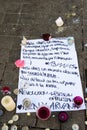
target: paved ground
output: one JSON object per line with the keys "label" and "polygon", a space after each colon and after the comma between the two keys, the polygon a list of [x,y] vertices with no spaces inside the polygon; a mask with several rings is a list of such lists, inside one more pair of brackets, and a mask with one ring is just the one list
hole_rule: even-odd
{"label": "paved ground", "polygon": [[[77,54],[78,54],[81,77],[83,86],[83,90],[85,90],[86,83],[87,77],[85,77],[85,70],[87,70],[87,50],[85,46],[84,48],[84,44],[87,43],[87,0],[77,0],[79,1],[73,0],[4,0],[0,0],[0,85],[1,87],[5,85],[6,87],[6,85],[11,87],[11,92],[12,92],[11,96],[16,100],[16,96],[13,94],[13,90],[17,87],[19,70],[16,68],[14,64],[15,60],[19,59],[20,57],[20,43],[22,39],[23,35],[27,38],[29,39],[36,38],[41,38],[42,33],[48,33],[52,34],[53,37],[57,37],[74,36],[76,45]],[[50,120],[44,122],[37,119],[35,114],[34,113],[29,116],[29,117],[25,114],[20,114],[19,117],[20,117],[18,121],[13,123],[18,126],[18,129],[22,129],[22,126],[28,125],[32,130],[43,129],[47,128],[61,130],[71,130],[72,124],[76,123],[80,126],[80,130],[85,130],[85,111],[81,111],[79,112],[68,112],[70,118],[67,122],[63,123],[60,123],[56,117],[52,116]],[[12,117],[15,113],[15,111],[11,112],[5,112],[4,116],[0,118],[0,127],[5,123],[7,124],[8,122]],[[64,22],[63,30],[61,31],[56,27],[55,20],[60,16],[63,18]],[[0,93],[0,97],[3,97],[2,93]],[[54,113],[51,115],[56,115],[59,113]],[[87,96],[85,93],[84,91],[84,96]],[[2,108],[1,104],[0,108]]]}

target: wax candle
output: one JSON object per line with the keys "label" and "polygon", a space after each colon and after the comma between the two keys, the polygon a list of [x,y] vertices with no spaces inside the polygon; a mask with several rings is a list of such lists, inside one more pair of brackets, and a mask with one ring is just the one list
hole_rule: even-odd
{"label": "wax candle", "polygon": [[67,113],[65,112],[59,112],[58,117],[58,119],[62,122],[63,122],[67,121],[69,117]]}
{"label": "wax candle", "polygon": [[16,125],[12,125],[11,128],[11,130],[17,130],[18,128]]}
{"label": "wax candle", "polygon": [[29,109],[31,106],[31,102],[29,98],[24,98],[23,101],[23,105],[25,109]]}
{"label": "wax candle", "polygon": [[8,126],[5,124],[4,123],[1,129],[2,130],[8,130]]}
{"label": "wax candle", "polygon": [[24,126],[23,125],[22,130],[29,130],[28,126]]}
{"label": "wax candle", "polygon": [[58,27],[61,27],[64,23],[61,17],[59,17],[55,22]]}
{"label": "wax candle", "polygon": [[79,130],[79,125],[77,124],[73,124],[72,126],[72,130]]}
{"label": "wax candle", "polygon": [[42,106],[38,108],[36,114],[39,119],[43,120],[47,120],[51,115],[51,113],[50,108],[49,108],[46,106]]}
{"label": "wax candle", "polygon": [[76,106],[78,106],[82,105],[83,101],[82,97],[78,96],[75,96],[77,97],[73,97],[75,98],[73,99]]}
{"label": "wax candle", "polygon": [[4,108],[8,111],[13,111],[15,108],[15,103],[11,96],[7,96],[9,95],[5,96],[1,99],[1,103]]}

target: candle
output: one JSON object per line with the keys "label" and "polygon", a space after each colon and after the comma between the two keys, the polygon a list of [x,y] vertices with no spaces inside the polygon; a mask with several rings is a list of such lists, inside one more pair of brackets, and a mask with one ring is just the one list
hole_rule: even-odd
{"label": "candle", "polygon": [[79,130],[79,128],[78,124],[73,124],[72,126],[72,130]]}
{"label": "candle", "polygon": [[4,123],[1,130],[8,130],[8,126],[5,124]]}
{"label": "candle", "polygon": [[15,103],[11,96],[7,96],[9,95],[5,96],[1,99],[1,103],[4,108],[8,111],[13,111],[15,108]]}
{"label": "candle", "polygon": [[11,130],[17,130],[18,128],[16,125],[12,125],[11,128]]}
{"label": "candle", "polygon": [[23,101],[23,105],[25,109],[29,109],[31,106],[31,102],[29,98],[24,98]]}
{"label": "candle", "polygon": [[18,121],[19,117],[16,113],[14,116],[13,114],[12,120],[14,121]]}
{"label": "candle", "polygon": [[82,97],[78,96],[75,96],[77,97],[73,97],[75,98],[73,99],[75,104],[77,107],[81,105],[82,105],[83,101]]}
{"label": "candle", "polygon": [[13,120],[9,120],[8,123],[9,124],[13,124]]}
{"label": "candle", "polygon": [[63,122],[67,121],[69,117],[67,113],[65,112],[60,112],[58,115],[58,119],[62,122]]}
{"label": "candle", "polygon": [[24,126],[23,125],[22,130],[29,130],[28,126]]}
{"label": "candle", "polygon": [[64,23],[61,17],[59,17],[55,22],[58,27],[61,27]]}
{"label": "candle", "polygon": [[27,43],[27,38],[26,40],[25,36],[23,36],[23,40],[21,41],[21,45],[26,45]]}
{"label": "candle", "polygon": [[50,108],[49,108],[46,106],[42,106],[38,108],[36,114],[39,119],[43,120],[47,120],[51,115],[51,113]]}

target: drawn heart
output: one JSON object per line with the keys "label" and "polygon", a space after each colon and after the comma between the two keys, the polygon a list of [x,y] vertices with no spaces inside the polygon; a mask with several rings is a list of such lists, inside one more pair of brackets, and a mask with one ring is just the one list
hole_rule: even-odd
{"label": "drawn heart", "polygon": [[22,105],[18,105],[18,106],[19,111],[22,107]]}

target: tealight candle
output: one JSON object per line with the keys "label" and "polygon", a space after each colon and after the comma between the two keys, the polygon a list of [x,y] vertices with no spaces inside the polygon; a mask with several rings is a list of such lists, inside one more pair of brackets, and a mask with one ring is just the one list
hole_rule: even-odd
{"label": "tealight candle", "polygon": [[73,124],[72,126],[72,130],[79,130],[79,128],[78,124]]}
{"label": "tealight candle", "polygon": [[5,124],[4,123],[1,130],[8,130],[8,126]]}
{"label": "tealight candle", "polygon": [[28,126],[24,126],[23,125],[22,130],[29,130]]}
{"label": "tealight candle", "polygon": [[62,122],[63,122],[67,121],[69,117],[67,113],[65,112],[60,112],[58,115],[58,119]]}
{"label": "tealight candle", "polygon": [[29,98],[24,98],[23,100],[23,104],[24,108],[29,109],[31,106],[31,102]]}
{"label": "tealight candle", "polygon": [[13,114],[12,120],[14,121],[18,121],[19,117],[16,113],[14,116]]}
{"label": "tealight candle", "polygon": [[61,27],[64,23],[61,17],[59,17],[55,22],[58,27]]}
{"label": "tealight candle", "polygon": [[26,45],[27,43],[27,38],[26,40],[25,36],[23,36],[23,40],[21,41],[21,45]]}
{"label": "tealight candle", "polygon": [[17,126],[16,125],[12,125],[11,128],[11,130],[17,130]]}
{"label": "tealight candle", "polygon": [[15,108],[15,103],[11,96],[7,96],[9,95],[5,96],[1,99],[1,103],[4,108],[8,111],[13,111]]}

